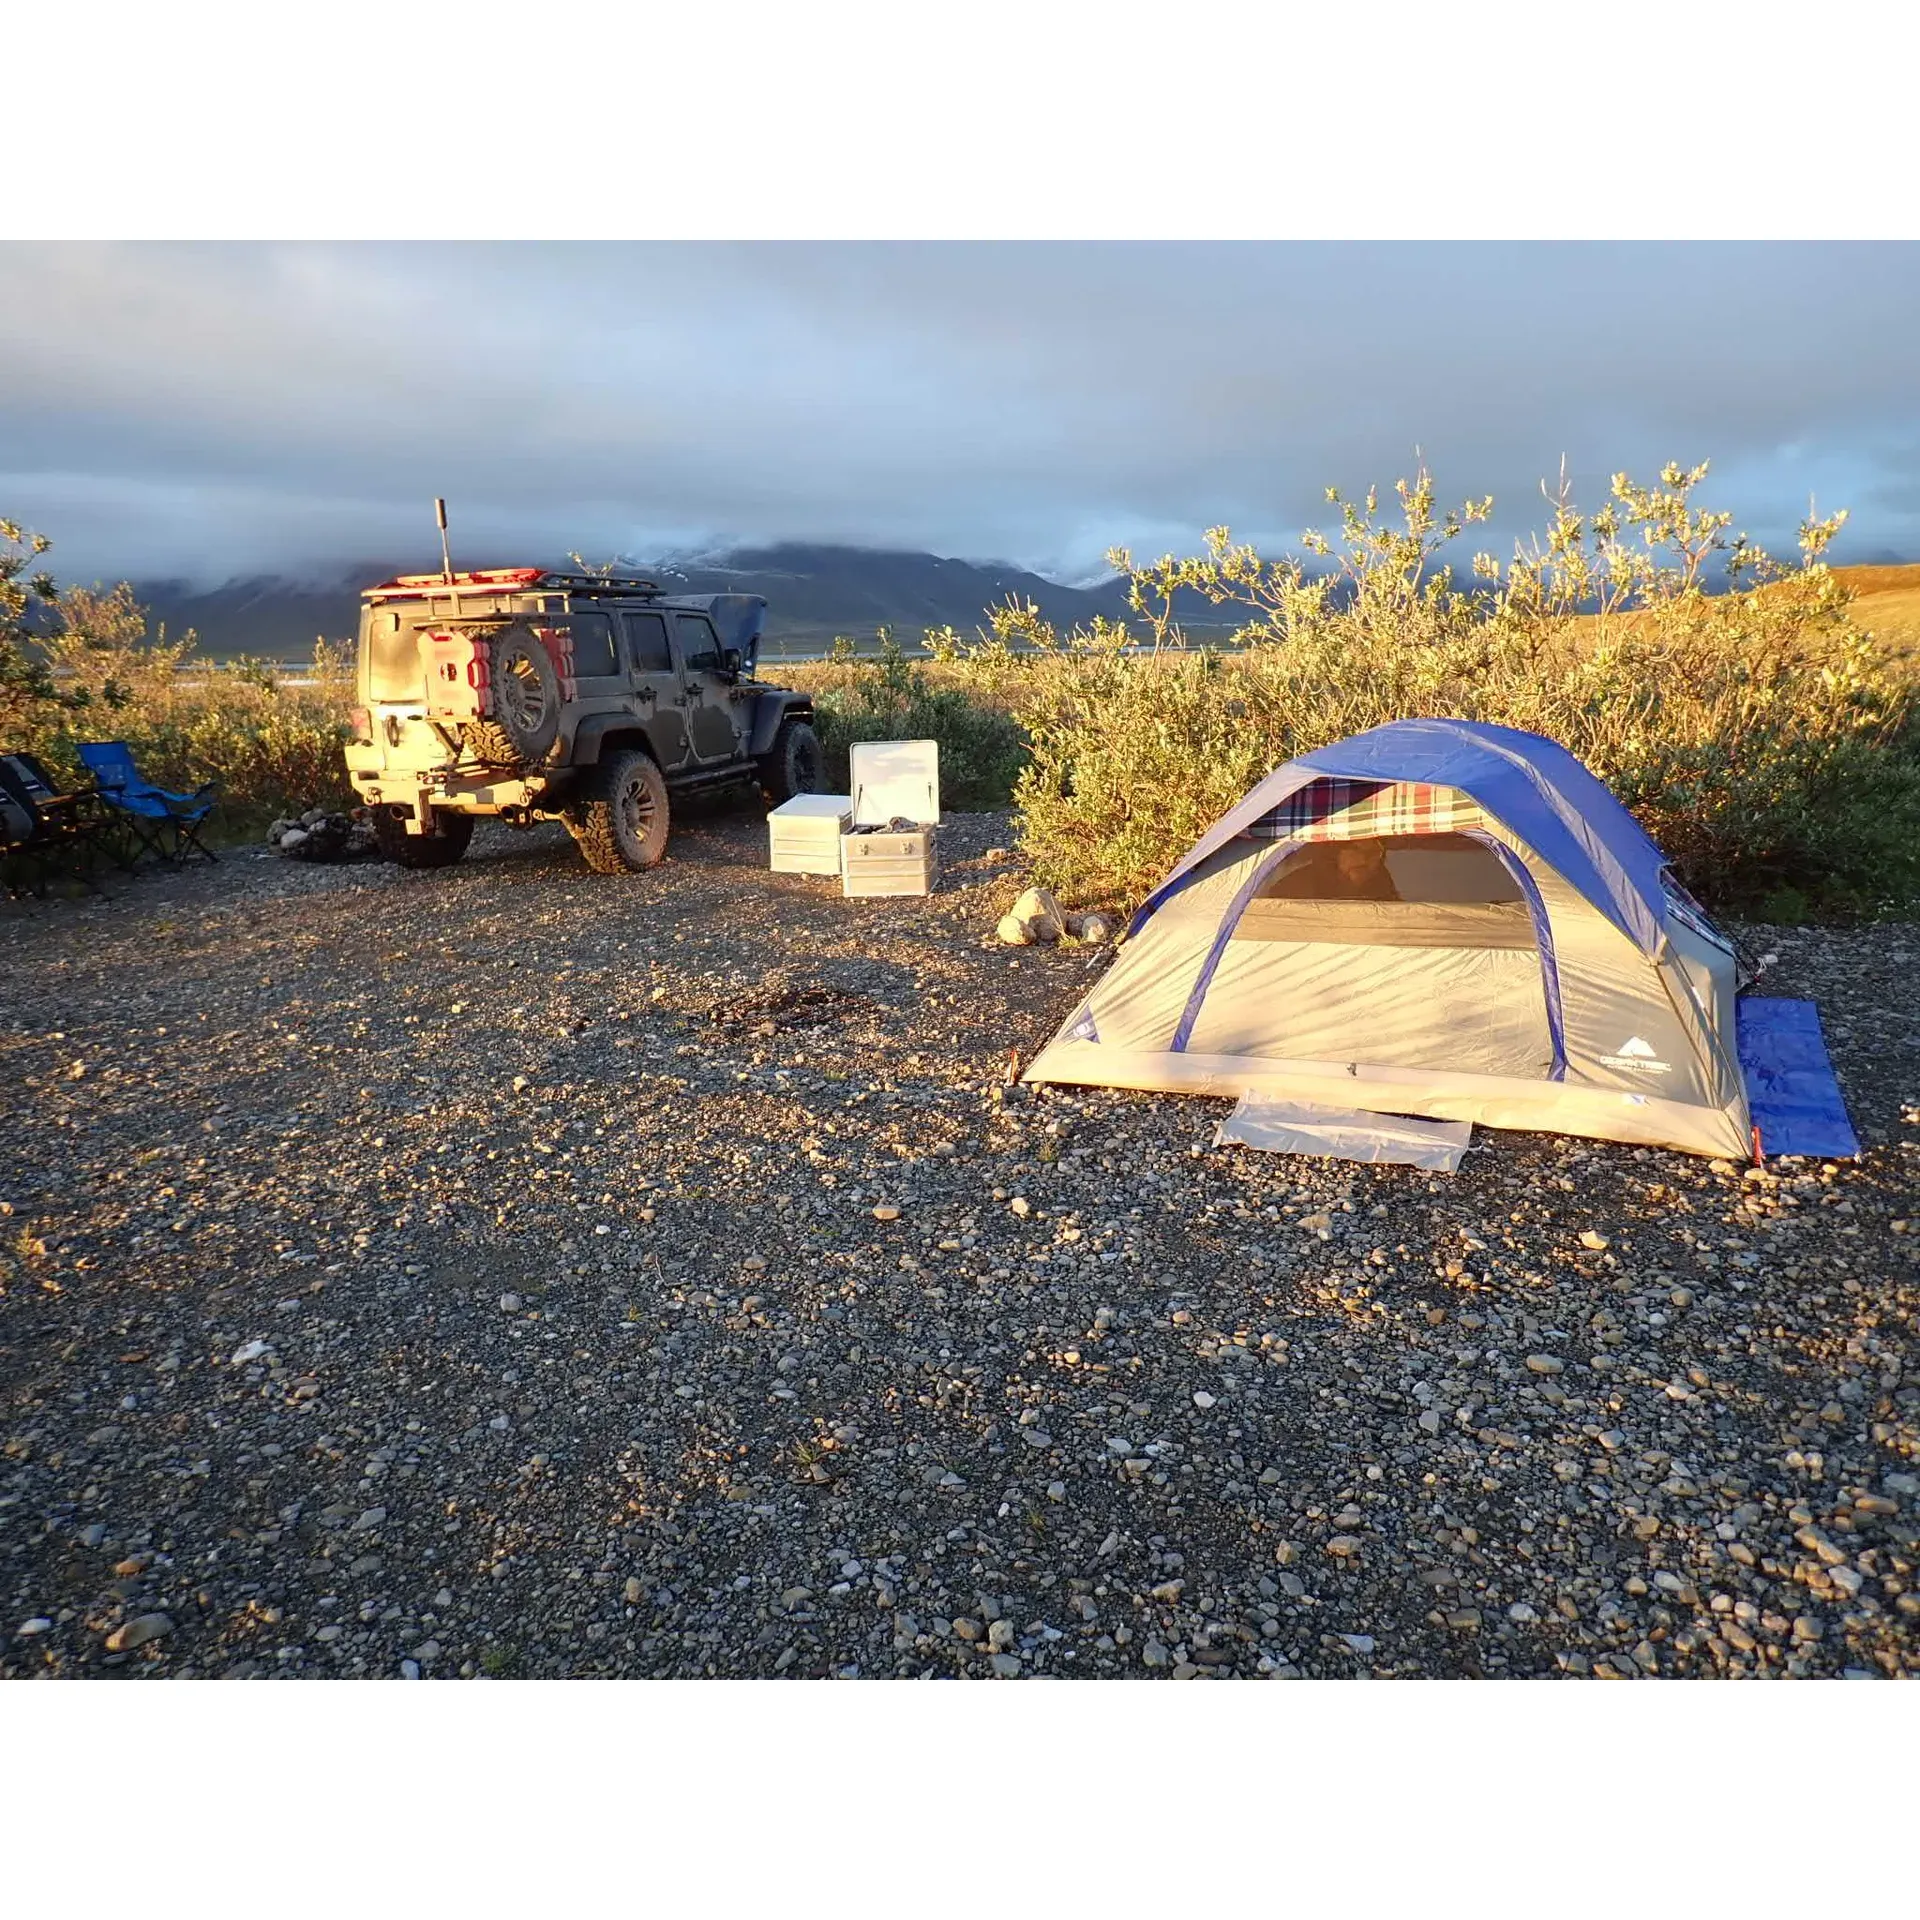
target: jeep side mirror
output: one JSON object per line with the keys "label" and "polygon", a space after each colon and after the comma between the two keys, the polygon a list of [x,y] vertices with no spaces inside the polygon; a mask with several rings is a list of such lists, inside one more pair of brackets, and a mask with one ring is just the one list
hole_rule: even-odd
{"label": "jeep side mirror", "polygon": [[736,648],[727,648],[722,655],[722,669],[727,678],[737,681],[742,675],[744,663],[741,651]]}

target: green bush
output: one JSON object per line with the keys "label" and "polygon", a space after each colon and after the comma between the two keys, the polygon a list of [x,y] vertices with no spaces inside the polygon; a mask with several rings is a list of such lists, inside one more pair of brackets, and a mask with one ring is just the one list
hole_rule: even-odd
{"label": "green bush", "polygon": [[[1437,516],[1428,475],[1401,485],[1402,526],[1381,526],[1376,498],[1343,507],[1344,533],[1306,545],[1335,566],[1310,580],[1301,561],[1269,562],[1214,529],[1205,555],[1138,567],[1116,552],[1153,650],[1111,621],[1060,636],[1029,606],[994,609],[990,639],[946,648],[980,698],[1004,705],[1027,735],[1032,756],[1016,787],[1023,840],[1041,874],[1076,901],[1136,902],[1204,829],[1272,768],[1298,754],[1398,717],[1441,716],[1505,723],[1559,739],[1616,790],[1701,898],[1740,912],[1798,898],[1818,911],[1857,913],[1910,905],[1920,896],[1920,754],[1914,693],[1848,616],[1849,595],[1820,559],[1839,519],[1804,526],[1800,565],[1779,567],[1688,499],[1706,469],[1668,468],[1650,490],[1617,475],[1609,508],[1587,520],[1559,498],[1546,533],[1505,567],[1481,554],[1464,589],[1439,556],[1492,502]],[[1177,651],[1176,590],[1244,607],[1249,622],[1228,650]],[[1713,569],[1728,571],[1734,591],[1708,592]]]}
{"label": "green bush", "polygon": [[1026,740],[1013,718],[961,685],[936,685],[924,667],[906,661],[889,634],[878,660],[853,661],[844,657],[810,673],[787,676],[799,683],[810,683],[831,791],[849,791],[849,751],[854,742],[928,738],[939,743],[942,807],[954,811],[988,810],[1008,806],[1026,758]]}
{"label": "green bush", "polygon": [[193,635],[175,642],[149,631],[147,617],[125,582],[110,590],[59,588],[45,576],[30,586],[19,578],[24,563],[46,550],[45,539],[0,524],[0,679],[0,749],[32,751],[67,779],[83,780],[77,748],[86,741],[124,739],[144,774],[160,785],[188,791],[210,780],[222,785],[215,830],[242,831],[280,813],[317,805],[344,806],[351,803],[343,756],[352,681],[348,649],[318,645],[304,685],[286,686],[258,662],[215,663],[193,657]]}

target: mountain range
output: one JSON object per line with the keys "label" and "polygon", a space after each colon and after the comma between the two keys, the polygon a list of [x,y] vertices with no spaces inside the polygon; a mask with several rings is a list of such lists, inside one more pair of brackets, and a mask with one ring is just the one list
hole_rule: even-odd
{"label": "mountain range", "polygon": [[[911,647],[926,628],[950,625],[965,633],[985,624],[987,608],[1012,598],[1032,602],[1062,629],[1100,614],[1123,619],[1127,614],[1124,584],[1114,577],[1081,586],[1061,583],[1015,565],[941,557],[932,553],[792,543],[690,557],[646,572],[670,592],[754,592],[768,599],[767,652],[775,657],[825,651],[837,634],[871,643],[882,626]],[[368,561],[305,577],[261,573],[210,586],[179,579],[153,578],[134,582],[137,597],[172,636],[193,630],[203,653],[227,659],[242,654],[283,660],[306,656],[317,638],[350,640],[356,632],[362,588],[399,573],[430,570],[432,559],[417,553],[402,561]],[[1191,633],[1223,632],[1241,623],[1195,594],[1186,594],[1177,611]],[[1860,585],[1889,568],[1857,562],[1841,571],[1859,575]],[[574,561],[561,556],[544,561],[559,570],[578,571]]]}
{"label": "mountain range", "polygon": [[[1017,566],[940,557],[934,554],[819,545],[787,544],[698,557],[644,572],[670,592],[742,591],[763,595],[769,603],[767,637],[774,653],[824,649],[838,633],[871,641],[880,626],[891,627],[903,644],[916,642],[924,628],[951,625],[965,632],[984,624],[987,609],[1012,597],[1033,602],[1051,620],[1065,627],[1098,613],[1120,618],[1127,612],[1124,586],[1114,578],[1088,586],[1063,585]],[[154,579],[134,582],[137,597],[174,637],[191,629],[208,655],[290,658],[307,654],[317,638],[348,639],[357,631],[359,596],[364,587],[400,572],[425,572],[432,561],[417,555],[400,564],[373,561],[331,570],[321,578],[255,575],[209,587],[182,580]],[[563,557],[545,563],[570,572],[579,570]]]}

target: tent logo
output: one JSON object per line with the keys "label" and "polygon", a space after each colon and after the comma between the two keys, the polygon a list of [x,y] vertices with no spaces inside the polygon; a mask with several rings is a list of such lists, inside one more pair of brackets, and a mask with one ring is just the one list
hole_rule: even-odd
{"label": "tent logo", "polygon": [[1652,1046],[1640,1036],[1632,1036],[1622,1043],[1617,1053],[1603,1057],[1603,1064],[1613,1067],[1653,1073],[1665,1073],[1671,1071],[1669,1063],[1659,1060]]}

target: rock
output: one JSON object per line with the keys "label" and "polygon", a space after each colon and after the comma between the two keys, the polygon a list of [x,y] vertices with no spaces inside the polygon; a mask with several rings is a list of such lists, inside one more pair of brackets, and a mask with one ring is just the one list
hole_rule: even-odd
{"label": "rock", "polygon": [[1036,886],[1028,888],[1015,902],[1008,917],[1022,925],[1027,937],[1023,944],[1056,942],[1064,936],[1066,929],[1065,920],[1058,902],[1048,889]]}
{"label": "rock", "polygon": [[1005,1652],[1011,1649],[1015,1641],[1016,1633],[1013,1623],[1003,1617],[992,1622],[988,1628],[987,1643],[994,1652]]}
{"label": "rock", "polygon": [[957,1638],[970,1643],[977,1642],[982,1636],[983,1629],[980,1623],[970,1617],[963,1616],[953,1620],[953,1631]]}
{"label": "rock", "polygon": [[[623,1596],[625,1603],[631,1606],[638,1606],[644,1598],[644,1585],[637,1576],[629,1576],[624,1583]],[[783,1596],[783,1605],[791,1606],[798,1603]]]}
{"label": "rock", "polygon": [[1467,1608],[1450,1611],[1445,1616],[1446,1625],[1455,1631],[1474,1632],[1478,1630],[1481,1624],[1482,1616],[1478,1609]]}
{"label": "rock", "polygon": [[1158,1585],[1151,1590],[1150,1597],[1163,1604],[1170,1605],[1177,1602],[1184,1590],[1185,1583],[1181,1580],[1173,1580]]}
{"label": "rock", "polygon": [[1376,1643],[1373,1636],[1364,1634],[1341,1634],[1340,1637],[1353,1652],[1360,1654],[1371,1654],[1375,1649]]}
{"label": "rock", "polygon": [[273,1353],[272,1345],[264,1339],[256,1338],[249,1340],[236,1349],[230,1357],[229,1364],[236,1366],[244,1365]]}
{"label": "rock", "polygon": [[52,1618],[45,1616],[35,1616],[24,1621],[16,1630],[17,1637],[34,1637],[51,1631],[53,1624]]}
{"label": "rock", "polygon": [[421,1676],[421,1666],[414,1658],[406,1658],[400,1664],[400,1671],[403,1679],[413,1681],[419,1680]]}
{"label": "rock", "polygon": [[1141,1650],[1141,1664],[1150,1669],[1165,1669],[1170,1663],[1170,1655],[1168,1649],[1156,1639],[1150,1639]]}
{"label": "rock", "polygon": [[1008,1678],[1018,1677],[1022,1670],[1022,1663],[1018,1657],[1006,1652],[998,1652],[991,1656],[991,1668],[997,1676]]}
{"label": "rock", "polygon": [[1829,1568],[1841,1566],[1846,1562],[1848,1556],[1843,1550],[1816,1529],[1808,1525],[1797,1531],[1794,1536],[1796,1542],[1814,1554]]}
{"label": "rock", "polygon": [[1564,1371],[1564,1362],[1557,1357],[1543,1354],[1531,1354],[1526,1357],[1525,1366],[1531,1372],[1541,1375],[1558,1375]]}
{"label": "rock", "polygon": [[516,1293],[509,1292],[501,1294],[498,1304],[501,1311],[507,1313],[516,1313],[522,1310],[524,1304],[522,1296]]}
{"label": "rock", "polygon": [[1112,941],[1117,930],[1114,922],[1101,913],[1089,913],[1074,918],[1069,924],[1068,931],[1076,939],[1086,944],[1101,945]]}
{"label": "rock", "polygon": [[1021,946],[1033,944],[1034,937],[1027,923],[1010,913],[1000,919],[996,927],[996,935],[1003,944]]}
{"label": "rock", "polygon": [[1197,1391],[1192,1396],[1193,1405],[1203,1410],[1209,1409],[1216,1404],[1215,1396],[1204,1391]]}
{"label": "rock", "polygon": [[310,830],[300,827],[295,827],[286,831],[276,844],[281,853],[294,853],[303,848],[311,837]]}
{"label": "rock", "polygon": [[122,1624],[109,1635],[106,1642],[106,1652],[117,1653],[131,1651],[165,1636],[174,1630],[174,1623],[170,1617],[162,1613],[149,1613]]}
{"label": "rock", "polygon": [[1611,1244],[1609,1237],[1591,1229],[1581,1232],[1580,1243],[1584,1249],[1597,1252],[1606,1250]]}
{"label": "rock", "polygon": [[901,1217],[901,1209],[896,1205],[884,1203],[873,1206],[871,1211],[874,1219],[881,1222],[895,1222]]}
{"label": "rock", "polygon": [[1515,1623],[1526,1624],[1537,1622],[1539,1618],[1537,1611],[1527,1602],[1516,1602],[1507,1608],[1507,1618]]}
{"label": "rock", "polygon": [[1346,1534],[1332,1536],[1326,1544],[1326,1552],[1337,1558],[1351,1558],[1360,1554],[1363,1544],[1356,1536]]}
{"label": "rock", "polygon": [[386,1520],[388,1511],[385,1507],[374,1507],[363,1511],[353,1523],[353,1531],[366,1532],[376,1529]]}

